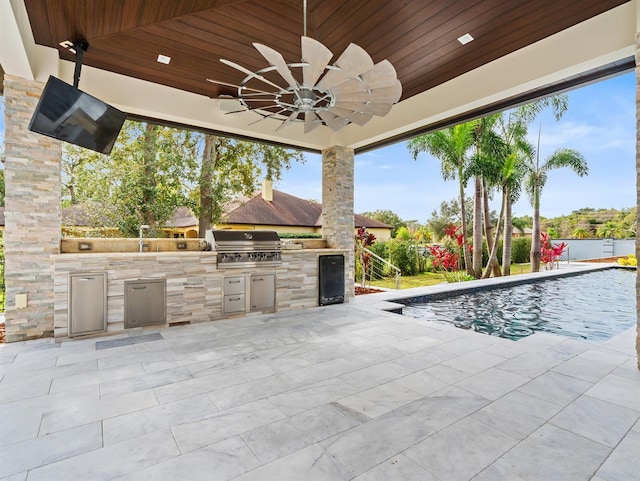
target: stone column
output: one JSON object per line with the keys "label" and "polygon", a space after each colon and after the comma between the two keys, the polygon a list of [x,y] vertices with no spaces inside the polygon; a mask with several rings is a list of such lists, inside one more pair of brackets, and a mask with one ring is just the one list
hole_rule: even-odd
{"label": "stone column", "polygon": [[5,116],[5,230],[4,234],[6,299],[5,304],[6,342],[53,336],[54,316],[54,269],[52,255],[59,253],[61,222],[60,196],[61,192],[60,163],[61,151],[60,142],[45,136],[28,131],[28,125],[44,86],[43,83],[9,75],[4,75]]}
{"label": "stone column", "polygon": [[345,259],[345,298],[347,302],[354,294],[354,158],[354,149],[338,146],[334,146],[322,151],[323,166],[322,173],[323,177],[322,190],[322,224],[323,236],[326,240],[329,247],[346,250]]}

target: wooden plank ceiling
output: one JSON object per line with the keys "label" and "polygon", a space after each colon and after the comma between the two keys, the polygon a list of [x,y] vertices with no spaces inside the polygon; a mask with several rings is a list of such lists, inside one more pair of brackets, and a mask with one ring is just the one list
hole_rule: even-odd
{"label": "wooden plank ceiling", "polygon": [[[265,60],[252,46],[253,42],[263,43],[282,53],[287,62],[300,62],[300,38],[303,33],[303,0],[108,0],[97,1],[75,0],[24,0],[36,43],[58,49],[61,58],[73,61],[75,57],[57,44],[65,40],[86,39],[90,45],[83,64],[211,97],[223,94],[234,94],[234,90],[207,82],[208,78],[237,85],[244,78],[243,74],[221,63],[220,58],[231,60],[254,71],[268,66]],[[364,48],[376,63],[386,58],[394,65],[403,87],[403,99],[409,98],[466,72],[624,3],[629,0],[412,0],[308,0],[307,35],[325,44],[334,53],[334,61],[352,41]],[[469,32],[476,40],[463,47],[455,39]],[[172,58],[169,65],[157,63],[158,53]]]}

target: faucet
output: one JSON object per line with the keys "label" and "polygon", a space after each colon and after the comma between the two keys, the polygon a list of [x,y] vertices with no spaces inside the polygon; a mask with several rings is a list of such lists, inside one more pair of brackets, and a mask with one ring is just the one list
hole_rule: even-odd
{"label": "faucet", "polygon": [[148,225],[140,225],[139,230],[139,252],[143,252],[144,243],[143,240],[143,230],[149,229],[151,227]]}

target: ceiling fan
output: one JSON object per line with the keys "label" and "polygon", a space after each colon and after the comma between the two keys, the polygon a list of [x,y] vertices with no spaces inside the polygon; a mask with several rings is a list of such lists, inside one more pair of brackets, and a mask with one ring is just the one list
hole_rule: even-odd
{"label": "ceiling fan", "polygon": [[275,131],[279,130],[294,122],[304,122],[304,132],[308,133],[324,124],[336,132],[350,123],[363,126],[374,116],[385,116],[402,95],[402,86],[392,65],[387,59],[375,64],[367,52],[356,44],[351,43],[334,63],[330,64],[333,54],[328,48],[318,41],[306,36],[306,0],[304,0],[304,34],[301,38],[301,63],[287,63],[281,54],[268,46],[258,43],[252,44],[270,65],[254,72],[232,61],[220,58],[221,62],[245,74],[245,78],[237,85],[206,79],[213,83],[237,88],[237,97],[220,95],[219,99],[235,99],[239,108],[226,113],[252,111],[262,116],[255,123],[269,118],[280,120],[281,124]]}

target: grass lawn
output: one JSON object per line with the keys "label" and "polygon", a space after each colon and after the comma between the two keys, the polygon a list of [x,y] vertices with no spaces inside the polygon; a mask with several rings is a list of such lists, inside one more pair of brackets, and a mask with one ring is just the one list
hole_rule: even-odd
{"label": "grass lawn", "polygon": [[[401,289],[405,289],[417,287],[429,286],[446,282],[443,272],[425,272],[414,276],[402,276],[400,285]],[[381,287],[391,289],[395,289],[395,279],[382,279],[371,281],[369,285],[372,287]],[[529,262],[522,264],[512,264],[511,269],[511,274],[514,275],[524,273],[530,273],[531,266]]]}

